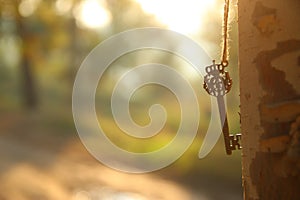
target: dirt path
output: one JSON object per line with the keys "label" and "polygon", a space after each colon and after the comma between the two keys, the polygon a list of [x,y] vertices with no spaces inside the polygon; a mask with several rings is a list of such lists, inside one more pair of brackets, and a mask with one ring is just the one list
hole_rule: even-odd
{"label": "dirt path", "polygon": [[74,129],[73,125],[65,127],[65,121],[63,124],[55,118],[44,117],[37,114],[28,115],[11,113],[7,115],[0,115],[0,200],[217,200],[221,199],[242,200],[241,189],[239,183],[220,176],[219,174],[213,176],[213,169],[199,169],[199,174],[190,173],[190,174],[175,176],[178,171],[173,170],[171,166],[160,172],[140,175],[135,175],[118,172],[110,169],[102,165],[90,155],[81,143]]}
{"label": "dirt path", "polygon": [[[41,199],[57,200],[115,200],[188,200],[192,199],[199,200],[208,198],[198,196],[194,197],[186,188],[175,183],[150,174],[142,175],[136,175],[121,173],[102,166],[89,155],[78,141],[73,141],[66,144],[63,148],[51,150],[44,144],[37,145],[31,141],[30,143],[1,135],[0,138],[0,199],[3,200],[43,200]],[[45,145],[45,148],[40,147]]]}

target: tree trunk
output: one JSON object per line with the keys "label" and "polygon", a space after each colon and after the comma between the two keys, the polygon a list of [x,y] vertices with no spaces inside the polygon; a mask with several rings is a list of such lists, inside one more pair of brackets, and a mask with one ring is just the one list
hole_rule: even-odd
{"label": "tree trunk", "polygon": [[30,58],[29,46],[31,45],[31,42],[29,34],[26,30],[23,23],[22,16],[21,17],[18,11],[18,9],[19,1],[18,0],[14,1],[13,1],[15,9],[15,14],[17,29],[17,33],[20,37],[22,41],[21,56],[20,69],[21,67],[20,73],[21,71],[21,88],[23,95],[23,102],[25,107],[29,109],[33,109],[36,108],[38,102],[37,101],[37,95],[35,86],[34,76],[32,68],[32,66]]}
{"label": "tree trunk", "polygon": [[242,144],[243,148],[242,152],[244,199],[264,199],[268,200],[285,199],[300,199],[300,24],[300,4],[299,0],[255,0],[251,1],[247,0],[239,0],[239,52],[240,74],[240,83]]}
{"label": "tree trunk", "polygon": [[22,73],[22,88],[24,96],[24,104],[26,108],[33,109],[37,106],[37,98],[34,81],[29,59],[27,57],[23,56],[21,63]]}

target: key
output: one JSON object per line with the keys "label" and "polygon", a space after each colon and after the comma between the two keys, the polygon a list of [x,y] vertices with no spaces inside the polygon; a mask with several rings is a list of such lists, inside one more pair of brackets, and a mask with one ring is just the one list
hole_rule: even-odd
{"label": "key", "polygon": [[227,62],[225,63],[226,65],[222,64],[216,64],[214,60],[213,59],[213,64],[209,66],[207,66],[205,70],[206,70],[207,74],[204,78],[204,84],[203,86],[206,91],[211,95],[216,97],[218,106],[221,124],[223,124],[222,131],[224,139],[226,153],[227,155],[231,155],[232,154],[232,150],[241,149],[241,146],[239,142],[241,138],[241,134],[232,135],[229,133],[229,129],[226,110],[224,98],[224,95],[228,93],[230,90],[232,85],[232,81],[227,71],[225,71],[225,67],[227,66]]}

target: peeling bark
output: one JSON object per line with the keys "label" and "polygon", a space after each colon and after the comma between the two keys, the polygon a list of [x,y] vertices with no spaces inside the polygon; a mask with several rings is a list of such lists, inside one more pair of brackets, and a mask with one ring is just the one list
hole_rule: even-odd
{"label": "peeling bark", "polygon": [[299,140],[300,114],[300,61],[300,24],[299,26],[300,17],[299,12],[300,8],[300,4],[298,0],[289,0],[285,1],[277,0],[255,0],[251,1],[243,0],[239,0],[239,55],[240,69],[241,115],[242,143],[243,149],[242,153],[244,197],[246,199],[300,199],[300,193],[299,189],[300,181],[300,144]]}

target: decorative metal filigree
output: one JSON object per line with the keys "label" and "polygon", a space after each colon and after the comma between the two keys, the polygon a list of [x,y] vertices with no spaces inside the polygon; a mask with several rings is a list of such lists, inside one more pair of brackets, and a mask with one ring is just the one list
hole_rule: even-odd
{"label": "decorative metal filigree", "polygon": [[210,95],[218,97],[219,96],[223,96],[230,91],[232,84],[232,80],[230,77],[228,72],[226,71],[225,70],[226,65],[222,64],[215,64],[215,61],[213,61],[213,64],[209,66],[207,66],[205,70],[206,70],[207,74],[204,78],[204,82],[203,86],[204,88]]}

